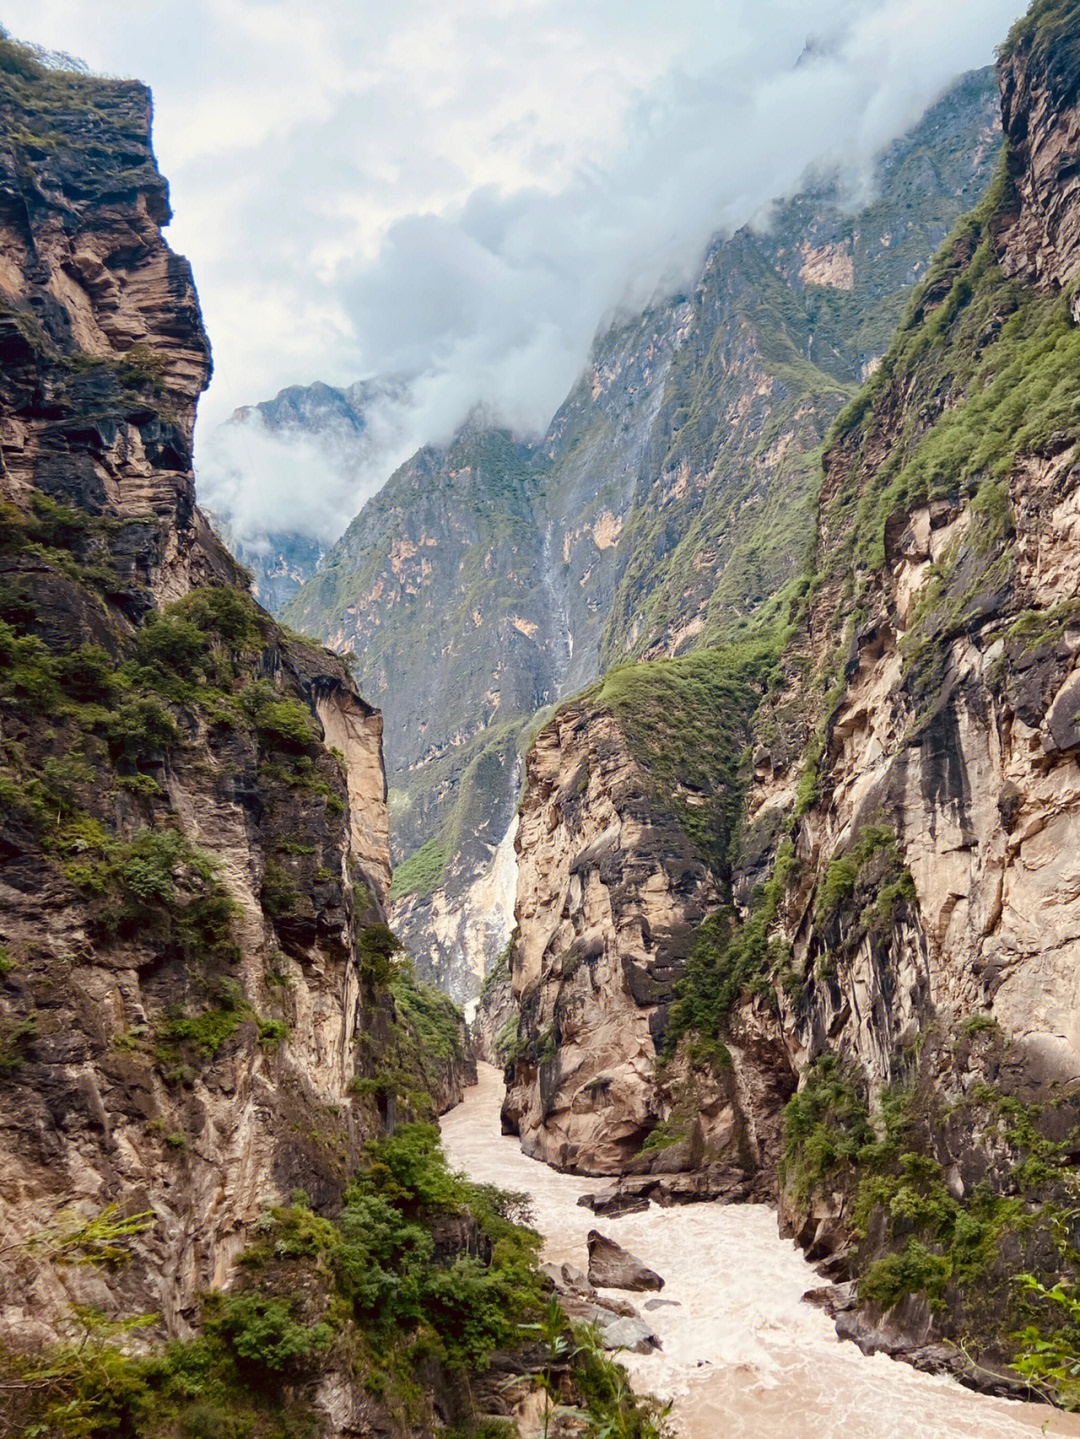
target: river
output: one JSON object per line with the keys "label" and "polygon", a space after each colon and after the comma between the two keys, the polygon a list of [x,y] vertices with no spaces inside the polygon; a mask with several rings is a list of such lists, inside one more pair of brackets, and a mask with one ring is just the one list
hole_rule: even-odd
{"label": "river", "polygon": [[501,1074],[491,1066],[481,1064],[478,1085],[441,1121],[444,1143],[453,1165],[475,1180],[530,1194],[535,1225],[545,1237],[544,1260],[586,1268],[585,1235],[594,1227],[621,1243],[666,1279],[657,1307],[649,1309],[650,1295],[627,1295],[660,1336],[663,1351],[649,1356],[622,1355],[636,1389],[672,1401],[672,1426],[681,1439],[950,1439],[1029,1439],[1032,1435],[1080,1436],[1080,1418],[1045,1407],[980,1396],[945,1377],[928,1376],[884,1356],[864,1357],[854,1344],[839,1341],[829,1316],[800,1300],[804,1292],[823,1283],[792,1242],[779,1238],[775,1213],[766,1205],[704,1203],[600,1219],[576,1203],[581,1194],[601,1182],[563,1174],[523,1155],[516,1139],[500,1135]]}

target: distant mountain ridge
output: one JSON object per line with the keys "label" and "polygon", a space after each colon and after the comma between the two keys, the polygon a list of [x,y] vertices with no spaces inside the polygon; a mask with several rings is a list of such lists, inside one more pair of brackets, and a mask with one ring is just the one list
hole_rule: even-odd
{"label": "distant mountain ridge", "polygon": [[[915,284],[948,231],[989,182],[1001,143],[993,71],[966,75],[877,165],[875,198],[852,214],[836,181],[824,180],[777,208],[768,234],[747,230],[713,243],[694,289],[616,324],[598,340],[590,363],[537,446],[522,445],[505,432],[468,429],[450,445],[416,454],[363,509],[311,578],[280,608],[288,624],[356,653],[358,681],[384,708],[395,849],[400,865],[394,919],[425,972],[467,1001],[512,927],[504,891],[492,880],[516,811],[520,744],[537,711],[581,689],[620,660],[678,654],[725,633],[766,604],[799,571],[813,513],[821,444],[832,421],[883,354]],[[313,402],[290,390],[285,413]]]}
{"label": "distant mountain ridge", "polygon": [[[214,461],[228,469],[231,462],[229,444],[247,431],[285,439],[300,438],[317,443],[324,465],[339,472],[345,482],[359,471],[371,454],[370,424],[374,407],[403,402],[408,395],[408,383],[400,377],[378,377],[338,388],[321,382],[282,388],[273,399],[238,407],[215,437],[226,453]],[[254,529],[230,513],[226,503],[208,514],[219,535],[251,573],[253,593],[272,612],[276,614],[315,573],[328,545],[326,540],[279,525]],[[307,478],[298,467],[297,484],[307,483]]]}

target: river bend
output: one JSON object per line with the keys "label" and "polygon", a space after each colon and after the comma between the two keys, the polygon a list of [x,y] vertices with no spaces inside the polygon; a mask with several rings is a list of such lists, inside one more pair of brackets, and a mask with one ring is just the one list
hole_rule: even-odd
{"label": "river bend", "polygon": [[640,1257],[667,1281],[660,1296],[626,1294],[662,1338],[662,1352],[647,1356],[622,1355],[636,1388],[673,1402],[672,1423],[680,1439],[931,1439],[1029,1439],[1033,1435],[1080,1436],[1080,1417],[1037,1406],[976,1395],[949,1378],[926,1375],[884,1356],[864,1357],[854,1344],[838,1341],[829,1316],[800,1300],[803,1293],[822,1282],[792,1242],[779,1238],[775,1213],[767,1205],[704,1203],[599,1219],[576,1201],[595,1181],[558,1172],[522,1154],[517,1139],[500,1134],[501,1076],[491,1065],[479,1065],[479,1083],[442,1121],[443,1140],[452,1164],[473,1179],[530,1194],[535,1225],[545,1236],[544,1260],[585,1269],[587,1230],[597,1227]]}

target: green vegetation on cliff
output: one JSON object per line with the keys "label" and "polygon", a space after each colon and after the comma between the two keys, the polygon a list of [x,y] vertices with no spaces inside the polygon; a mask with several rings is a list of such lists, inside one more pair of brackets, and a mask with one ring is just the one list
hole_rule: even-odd
{"label": "green vegetation on cliff", "polygon": [[1051,67],[1063,72],[1080,60],[1080,3],[1076,0],[1035,0],[1025,15],[1016,21],[1000,51],[1002,58],[1008,60],[1023,49],[1034,68],[1044,72]]}
{"label": "green vegetation on cliff", "polygon": [[[192,1338],[139,1354],[126,1341],[155,1316],[115,1320],[85,1305],[76,1312],[72,1341],[40,1353],[0,1350],[0,1383],[7,1396],[6,1433],[72,1439],[103,1439],[120,1433],[134,1439],[189,1439],[198,1436],[292,1439],[312,1432],[312,1401],[325,1377],[344,1371],[399,1431],[492,1437],[511,1433],[509,1426],[488,1427],[478,1418],[478,1404],[502,1404],[509,1389],[518,1399],[538,1384],[550,1390],[559,1377],[563,1406],[575,1412],[584,1436],[660,1439],[650,1407],[631,1394],[620,1371],[583,1331],[573,1337],[536,1264],[541,1237],[523,1225],[524,1200],[450,1173],[434,1126],[409,1124],[370,1145],[334,1219],[315,1213],[303,1197],[265,1211],[238,1262],[239,1280],[232,1290],[205,1294]],[[150,1212],[137,1224],[108,1225],[110,1263],[127,1262],[130,1237],[154,1223]],[[485,1378],[494,1351],[505,1351],[502,1370]],[[548,1349],[534,1354],[533,1332],[544,1335]],[[431,1388],[438,1390],[438,1410],[432,1410]]]}
{"label": "green vegetation on cliff", "polygon": [[[885,526],[890,517],[932,499],[976,499],[986,548],[1007,534],[1011,523],[1001,481],[1014,469],[1018,456],[1061,451],[1080,433],[1076,378],[1080,371],[1080,332],[1070,317],[1068,296],[1046,294],[1004,275],[996,257],[992,230],[1011,201],[1006,163],[980,206],[962,221],[939,254],[877,374],[839,418],[830,437],[827,464],[842,454],[848,482],[826,496],[823,515],[830,537],[842,532],[845,543],[830,542],[830,566],[838,575],[851,565],[874,572],[884,565]],[[888,451],[878,456],[884,438]]]}
{"label": "green vegetation on cliff", "polygon": [[596,710],[610,712],[619,724],[634,755],[665,802],[673,806],[685,833],[721,873],[726,869],[741,810],[742,796],[738,773],[750,721],[776,657],[777,644],[767,639],[699,651],[679,659],[616,667],[587,699]]}
{"label": "green vegetation on cliff", "polygon": [[[1071,1275],[1076,1260],[1070,1219],[1077,1198],[1071,1158],[1080,1128],[1074,1102],[1066,1096],[1047,1106],[1030,1106],[982,1080],[959,1087],[962,1072],[999,1068],[1009,1049],[993,1025],[969,1024],[946,1045],[932,1035],[924,1050],[911,1058],[907,1082],[886,1090],[872,1109],[858,1068],[827,1052],[818,1059],[784,1112],[785,1148],[781,1180],[788,1206],[801,1213],[823,1203],[836,1217],[832,1244],[855,1243],[846,1265],[857,1278],[860,1298],[886,1311],[909,1295],[928,1304],[945,1336],[1015,1358],[1047,1341],[1061,1322],[1052,1304],[1022,1277],[1028,1267],[1062,1277]],[[967,1183],[945,1159],[962,1131],[980,1156],[967,1158]],[[1035,1375],[1035,1367],[1020,1360],[1019,1371]]]}

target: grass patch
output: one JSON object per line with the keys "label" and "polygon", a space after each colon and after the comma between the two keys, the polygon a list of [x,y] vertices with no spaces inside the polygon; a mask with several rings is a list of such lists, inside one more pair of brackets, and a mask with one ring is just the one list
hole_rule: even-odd
{"label": "grass patch", "polygon": [[439,888],[448,858],[447,848],[438,838],[431,838],[394,869],[391,890],[391,899],[395,900],[410,895],[420,898],[426,898]]}

